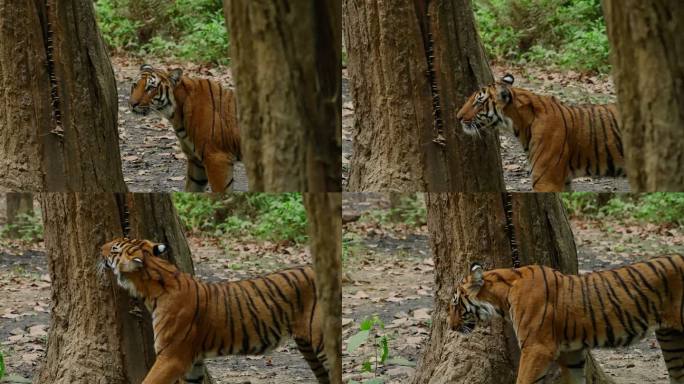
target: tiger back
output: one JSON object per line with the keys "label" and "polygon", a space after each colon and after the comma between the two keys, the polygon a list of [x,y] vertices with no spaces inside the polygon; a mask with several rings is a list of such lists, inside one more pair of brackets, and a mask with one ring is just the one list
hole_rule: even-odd
{"label": "tiger back", "polygon": [[514,80],[513,75],[505,75],[502,80],[474,92],[458,112],[457,117],[465,133],[472,135],[481,135],[501,127],[512,131],[521,144],[527,155],[531,168],[533,190],[540,192],[548,191],[553,192],[562,191],[566,185],[570,185],[572,178],[583,176],[624,176],[624,157],[617,109],[614,104],[569,106],[562,103],[552,96],[542,96],[521,88],[512,87]]}
{"label": "tiger back", "polygon": [[208,182],[213,192],[221,192],[231,188],[233,181],[233,164],[241,158],[240,133],[237,121],[237,113],[235,95],[232,90],[225,89],[217,82],[207,79],[193,78],[183,75],[181,68],[166,72],[146,64],[141,66],[139,76],[132,85],[129,104],[134,113],[144,115],[156,111],[171,122],[182,149],[187,159],[185,191],[200,192],[204,191]]}
{"label": "tiger back", "polygon": [[623,347],[640,340],[654,329],[673,383],[684,383],[684,255],[673,255],[654,258],[646,261],[611,270],[593,272],[580,275],[566,275],[551,268],[535,265],[515,268],[486,271],[477,263],[471,267],[471,273],[456,288],[450,308],[449,323],[452,330],[468,334],[482,321],[498,316],[511,322],[521,351],[517,384],[538,382],[546,375],[550,362],[557,361],[569,383],[583,383],[586,350],[597,347]]}
{"label": "tiger back", "polygon": [[235,282],[206,283],[178,270],[176,266],[158,256],[168,251],[166,246],[145,240],[118,238],[102,246],[102,262],[116,275],[118,284],[132,295],[143,299],[153,318],[154,346],[157,358],[142,384],[170,383],[183,377],[186,382],[201,383],[203,379],[204,359],[212,356],[263,354],[277,347],[286,337],[291,336],[316,377],[319,383],[329,383],[327,358],[324,351],[321,311],[316,299],[315,275],[311,266],[297,267],[276,272],[259,277]]}

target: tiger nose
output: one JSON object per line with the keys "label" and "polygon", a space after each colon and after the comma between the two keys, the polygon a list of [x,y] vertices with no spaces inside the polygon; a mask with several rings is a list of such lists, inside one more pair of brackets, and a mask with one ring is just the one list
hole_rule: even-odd
{"label": "tiger nose", "polygon": [[139,102],[137,101],[129,101],[129,104],[131,108],[134,108],[139,105]]}

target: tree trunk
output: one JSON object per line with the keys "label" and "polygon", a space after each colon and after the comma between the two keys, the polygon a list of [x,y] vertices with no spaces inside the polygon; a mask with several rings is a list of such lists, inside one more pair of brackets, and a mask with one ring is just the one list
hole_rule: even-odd
{"label": "tree trunk", "polygon": [[684,191],[684,160],[681,149],[684,143],[684,38],[684,9],[680,0],[603,0],[603,6],[611,48],[611,56],[619,106],[627,173],[632,188],[635,192],[656,191]]}
{"label": "tree trunk", "polygon": [[0,0],[0,143],[0,175],[0,188],[6,190],[99,192],[104,191],[125,191],[118,145],[116,87],[112,67],[95,21],[93,2],[88,0],[57,0],[18,2]]}
{"label": "tree trunk", "polygon": [[341,20],[339,7],[334,1],[305,0],[290,2],[273,2],[246,0],[224,0],[224,13],[233,43],[232,55],[243,150],[250,187],[257,191],[300,191],[321,192],[341,190]]}
{"label": "tree trunk", "polygon": [[130,214],[131,229],[129,237],[145,238],[170,244],[170,257],[185,271],[192,271],[192,264],[188,248],[169,195],[163,194],[136,194],[124,199],[124,195],[104,194],[69,194],[45,193],[40,196],[45,228],[45,241],[52,284],[52,298],[53,306],[47,346],[47,359],[33,383],[65,384],[69,383],[136,384],[141,382],[154,360],[153,336],[150,317],[141,302],[131,298],[124,290],[119,288],[109,274],[98,277],[96,270],[102,244],[123,234],[123,213],[127,204]]}
{"label": "tree trunk", "polygon": [[[482,262],[487,268],[508,267],[512,265],[511,244],[507,231],[504,195],[492,193],[468,194],[438,194],[428,193],[426,199],[428,223],[435,266],[436,291],[430,339],[412,383],[514,383],[519,353],[514,333],[511,326],[497,319],[489,327],[478,327],[474,333],[466,337],[449,330],[447,324],[448,308],[454,289],[460,278],[468,273],[469,266],[476,261]],[[577,273],[577,258],[573,236],[558,194],[514,194],[511,199],[512,209],[511,220],[522,265],[536,263],[550,265],[568,273]],[[610,382],[590,358],[587,371],[588,383],[606,383]]]}
{"label": "tree trunk", "polygon": [[17,227],[23,224],[24,221],[21,216],[24,215],[34,215],[33,206],[33,195],[30,193],[17,193],[11,192],[6,194],[6,208],[7,224],[11,226],[8,235],[13,238],[17,238],[20,234]]}
{"label": "tree trunk", "polygon": [[470,0],[402,0],[389,2],[378,0],[343,0],[345,39],[347,45],[351,92],[354,104],[354,144],[348,188],[353,191],[376,190],[415,191],[504,191],[498,135],[487,135],[482,139],[470,137],[463,133],[455,116],[468,95],[480,86],[493,81],[476,28]]}
{"label": "tree trunk", "polygon": [[304,195],[304,200],[307,212],[311,250],[316,274],[317,296],[322,306],[325,330],[324,331],[325,349],[330,368],[331,383],[341,384],[342,371],[341,346],[341,240],[342,233],[341,214],[341,193],[309,193]]}

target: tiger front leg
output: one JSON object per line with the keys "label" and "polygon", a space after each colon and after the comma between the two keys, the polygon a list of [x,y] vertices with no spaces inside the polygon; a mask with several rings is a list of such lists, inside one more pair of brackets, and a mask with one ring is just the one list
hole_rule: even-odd
{"label": "tiger front leg", "polygon": [[662,329],[656,331],[655,334],[662,351],[663,357],[666,363],[671,384],[680,384],[684,383],[684,333],[673,329]]}
{"label": "tiger front leg", "polygon": [[174,384],[180,381],[191,363],[191,362],[179,356],[173,356],[169,354],[157,356],[154,364],[141,384]]}
{"label": "tiger front leg", "polygon": [[232,190],[234,182],[233,175],[233,170],[234,162],[232,156],[226,153],[216,153],[206,156],[205,161],[208,178],[212,192],[223,192]]}
{"label": "tiger front leg", "polygon": [[585,384],[586,382],[585,372],[586,352],[585,350],[578,350],[580,351],[566,352],[561,353],[558,362],[561,367],[565,384]]}
{"label": "tiger front leg", "polygon": [[206,188],[208,182],[208,178],[204,167],[198,160],[192,159],[188,159],[187,163],[187,167],[185,187],[185,192],[204,192]]}
{"label": "tiger front leg", "polygon": [[546,375],[550,364],[554,359],[554,353],[543,345],[535,345],[533,346],[525,347],[521,352],[520,362],[517,377],[516,384],[531,384],[541,382]]}

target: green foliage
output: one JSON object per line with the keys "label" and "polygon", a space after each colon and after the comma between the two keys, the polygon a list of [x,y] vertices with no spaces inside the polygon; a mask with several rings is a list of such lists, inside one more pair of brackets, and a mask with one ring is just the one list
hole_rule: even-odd
{"label": "green foliage", "polygon": [[422,194],[411,194],[401,197],[396,207],[385,210],[374,211],[370,214],[372,218],[382,223],[397,222],[402,222],[413,227],[419,227],[426,224],[427,220],[427,213],[425,203]]}
{"label": "green foliage", "polygon": [[247,236],[260,239],[275,241],[288,240],[297,243],[303,243],[307,241],[307,218],[301,195],[297,193],[272,194],[264,193],[239,193],[227,194],[218,199],[206,194],[188,193],[178,193],[173,195],[174,203],[184,225],[191,231],[216,236],[226,234],[238,236]]}
{"label": "green foliage", "polygon": [[679,226],[684,226],[684,193],[664,193],[632,194],[616,194],[602,203],[598,199],[599,194],[588,192],[575,192],[573,193],[565,193],[561,195],[566,208],[571,215],[598,218],[608,217],[622,220],[633,219],[656,224],[673,224]]}
{"label": "green foliage", "polygon": [[221,64],[228,64],[229,37],[225,26],[221,0],[178,0],[171,2],[160,0],[97,0],[95,6],[98,23],[107,44],[112,50],[121,50],[141,55],[168,56],[194,61]]}
{"label": "green foliage", "polygon": [[[16,218],[16,224],[7,224],[0,228],[0,236],[5,238],[14,237],[24,241],[35,242],[43,239],[43,234],[44,230],[41,216],[32,214],[19,214]],[[17,236],[10,236],[13,232],[19,235]]]}
{"label": "green foliage", "polygon": [[567,69],[590,70],[604,73],[609,71],[609,46],[601,7],[600,0],[474,0],[475,14],[481,37],[486,49],[492,57],[521,64],[532,63],[554,66]]}
{"label": "green foliage", "polygon": [[0,379],[2,379],[4,377],[5,373],[4,359],[2,351],[0,349]]}
{"label": "green foliage", "polygon": [[[386,365],[390,364],[397,365],[413,366],[416,364],[401,357],[389,358],[389,340],[388,336],[384,334],[385,323],[376,315],[364,319],[359,326],[359,331],[347,339],[347,352],[352,353],[365,344],[370,350],[362,365],[361,371],[364,372],[374,373],[376,377],[363,381],[363,384],[382,383],[385,381],[378,374],[379,365]],[[362,384],[351,379],[350,383]],[[368,344],[369,339],[373,343]]]}

